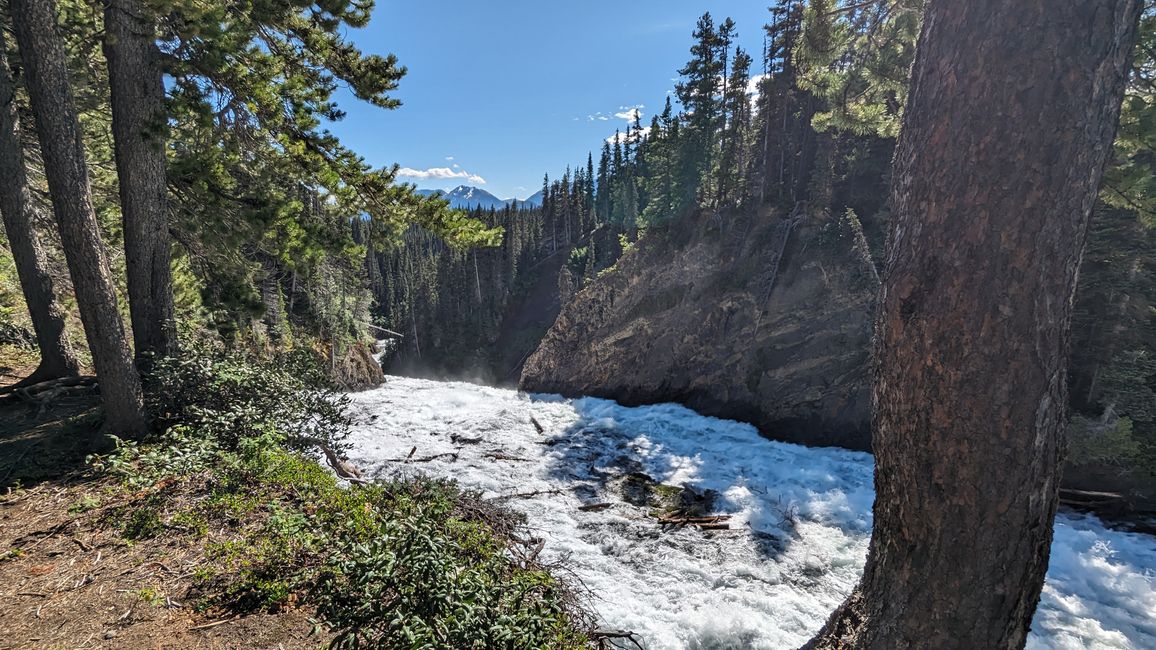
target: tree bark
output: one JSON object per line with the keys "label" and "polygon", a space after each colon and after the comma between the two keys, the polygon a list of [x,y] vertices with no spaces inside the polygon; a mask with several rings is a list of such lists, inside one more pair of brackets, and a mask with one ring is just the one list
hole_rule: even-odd
{"label": "tree bark", "polygon": [[4,31],[0,28],[0,210],[22,290],[36,336],[41,358],[38,369],[14,386],[19,387],[53,379],[77,375],[79,366],[65,328],[65,315],[57,301],[54,283],[48,269],[47,258],[35,229],[36,211],[31,199],[27,177],[21,133],[15,98],[16,88],[6,57],[7,48]]}
{"label": "tree bark", "polygon": [[114,283],[92,202],[90,182],[81,130],[71,90],[63,38],[56,21],[56,8],[54,0],[10,0],[14,28],[27,76],[27,86],[37,127],[53,208],[105,406],[105,431],[119,435],[139,435],[146,429],[140,380],[133,363],[118,310]]}
{"label": "tree bark", "polygon": [[1066,419],[1066,375],[1073,296],[1088,220],[1114,136],[1140,5],[1139,0],[976,0],[931,0],[927,6],[895,165],[891,199],[894,219],[876,326],[873,379],[875,474],[874,530],[863,580],[807,648],[1023,648],[1048,566]]}
{"label": "tree bark", "polygon": [[165,94],[160,54],[156,45],[154,23],[137,0],[105,0],[105,34],[103,49],[108,63],[114,144],[124,231],[128,295],[136,357],[139,368],[147,368],[153,358],[167,356],[176,352],[170,240],[168,228],[165,137],[166,127]]}

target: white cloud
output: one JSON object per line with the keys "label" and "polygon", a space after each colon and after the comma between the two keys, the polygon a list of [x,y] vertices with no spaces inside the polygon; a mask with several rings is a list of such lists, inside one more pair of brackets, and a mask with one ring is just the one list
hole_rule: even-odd
{"label": "white cloud", "polygon": [[415,179],[424,180],[434,179],[437,180],[444,180],[463,179],[475,184],[484,184],[487,182],[483,178],[477,175],[469,173],[463,170],[456,170],[444,167],[440,168],[431,168],[424,170],[420,170],[404,167],[398,170],[398,176]]}
{"label": "white cloud", "polygon": [[624,144],[634,144],[646,139],[649,135],[649,129],[645,127],[640,131],[633,131],[629,130],[625,132],[619,132],[606,138],[607,143],[614,145],[616,138]]}
{"label": "white cloud", "polygon": [[641,119],[642,115],[642,109],[645,105],[639,104],[639,105],[627,107],[625,106],[620,107],[618,112],[614,113],[614,117],[633,123],[637,117],[637,119]]}
{"label": "white cloud", "polygon": [[447,161],[452,161],[455,159],[454,156],[446,156],[445,159]]}
{"label": "white cloud", "polygon": [[762,82],[768,75],[758,74],[751,77],[746,88],[746,95],[753,97],[757,97],[759,93],[759,87]]}

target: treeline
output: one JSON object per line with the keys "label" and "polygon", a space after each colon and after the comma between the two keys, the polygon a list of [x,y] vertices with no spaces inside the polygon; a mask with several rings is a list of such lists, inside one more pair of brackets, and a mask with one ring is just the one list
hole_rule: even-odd
{"label": "treeline", "polygon": [[[559,306],[559,272],[565,267],[569,283],[575,287],[615,261],[620,253],[619,230],[608,226],[595,207],[596,197],[592,158],[584,168],[566,172],[558,180],[543,179],[543,206],[529,209],[511,204],[503,209],[474,209],[469,217],[502,234],[498,246],[466,248],[452,246],[427,229],[414,225],[398,244],[385,249],[366,248],[366,269],[374,298],[374,322],[393,332],[393,350],[385,362],[393,371],[451,377],[465,376],[487,381],[514,381],[521,363],[544,334]],[[355,227],[355,241],[364,237]]]}
{"label": "treeline", "polygon": [[[559,288],[564,297],[616,259],[619,235],[630,242],[653,228],[680,228],[688,215],[707,213],[721,227],[738,211],[825,221],[850,214],[861,225],[878,264],[885,248],[891,161],[907,95],[908,75],[921,22],[921,1],[863,2],[821,0],[781,0],[770,7],[761,52],[750,53],[735,45],[738,27],[729,18],[717,24],[709,13],[702,16],[693,31],[690,57],[662,111],[645,124],[637,112],[633,124],[604,143],[599,156],[547,185],[545,213],[509,214],[500,225],[517,224],[523,217],[543,225],[526,230],[539,257],[565,248],[568,261]],[[1156,81],[1152,80],[1156,48],[1156,17],[1149,7],[1143,17],[1114,157],[1106,177],[1090,231],[1076,302],[1070,381],[1075,415],[1073,461],[1109,461],[1149,480],[1156,469],[1156,245]],[[441,282],[432,270],[420,275],[429,290],[410,295],[455,305],[447,310],[419,303],[417,324],[456,334],[440,339],[476,350],[492,344],[499,332],[462,323],[478,281],[469,281],[473,257],[450,254],[458,262],[453,285]],[[514,284],[507,275],[498,294],[487,294],[483,280],[480,302],[492,301],[488,323],[496,323]],[[609,234],[601,251],[590,250],[583,234],[598,228]],[[408,310],[390,307],[382,313],[398,328]],[[403,277],[407,262],[391,267]]]}
{"label": "treeline", "polygon": [[[456,246],[495,243],[499,233],[394,180],[395,168],[375,169],[326,130],[325,124],[344,116],[333,97],[340,84],[358,99],[388,110],[400,104],[391,95],[405,72],[393,56],[366,55],[344,37],[346,29],[364,27],[372,10],[371,2],[147,2],[143,0],[111,0],[93,5],[83,0],[11,0],[0,5],[0,190],[7,248],[1,281],[6,299],[21,296],[29,318],[6,306],[3,317],[28,323],[35,334],[42,362],[23,383],[40,382],[96,369],[109,431],[128,436],[147,430],[141,381],[161,358],[180,354],[181,336],[250,348],[304,346],[328,355],[334,367],[364,334],[371,298],[363,261],[365,247],[386,248],[415,223]],[[87,347],[70,335],[82,326]]]}

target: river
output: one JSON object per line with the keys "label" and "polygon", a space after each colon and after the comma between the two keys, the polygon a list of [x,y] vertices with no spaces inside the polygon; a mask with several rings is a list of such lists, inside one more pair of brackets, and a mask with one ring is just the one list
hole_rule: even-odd
{"label": "river", "polygon": [[[564,399],[474,385],[390,377],[382,388],[353,395],[352,460],[372,477],[388,477],[417,472],[454,479],[491,497],[538,493],[505,501],[527,515],[530,533],[546,541],[540,559],[563,562],[594,595],[591,604],[606,626],[634,631],[648,650],[795,648],[808,639],[857,582],[863,568],[872,522],[872,457],[868,454],[835,449],[813,449],[767,440],[746,424],[703,416],[675,404],[630,408],[600,398]],[[1093,517],[1062,513],[1057,519],[1049,571],[1028,648],[1156,648],[1156,538],[1108,529]],[[729,529],[705,531],[692,527],[661,527],[651,515],[651,508],[623,500],[641,476],[715,497],[711,511],[730,516]],[[580,505],[610,503],[601,511],[582,511]],[[411,461],[451,453],[428,462]]]}

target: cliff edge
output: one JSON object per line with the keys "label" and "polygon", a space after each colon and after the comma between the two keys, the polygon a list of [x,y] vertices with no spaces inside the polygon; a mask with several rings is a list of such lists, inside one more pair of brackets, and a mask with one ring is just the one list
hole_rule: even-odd
{"label": "cliff edge", "polygon": [[870,443],[868,362],[874,302],[879,280],[859,224],[855,217],[817,218],[798,210],[789,214],[727,215],[702,214],[649,232],[611,268],[585,286],[564,307],[523,370],[519,388],[528,391],[606,397],[631,405],[677,401],[705,414],[751,422],[769,438],[802,444],[868,450]]}

